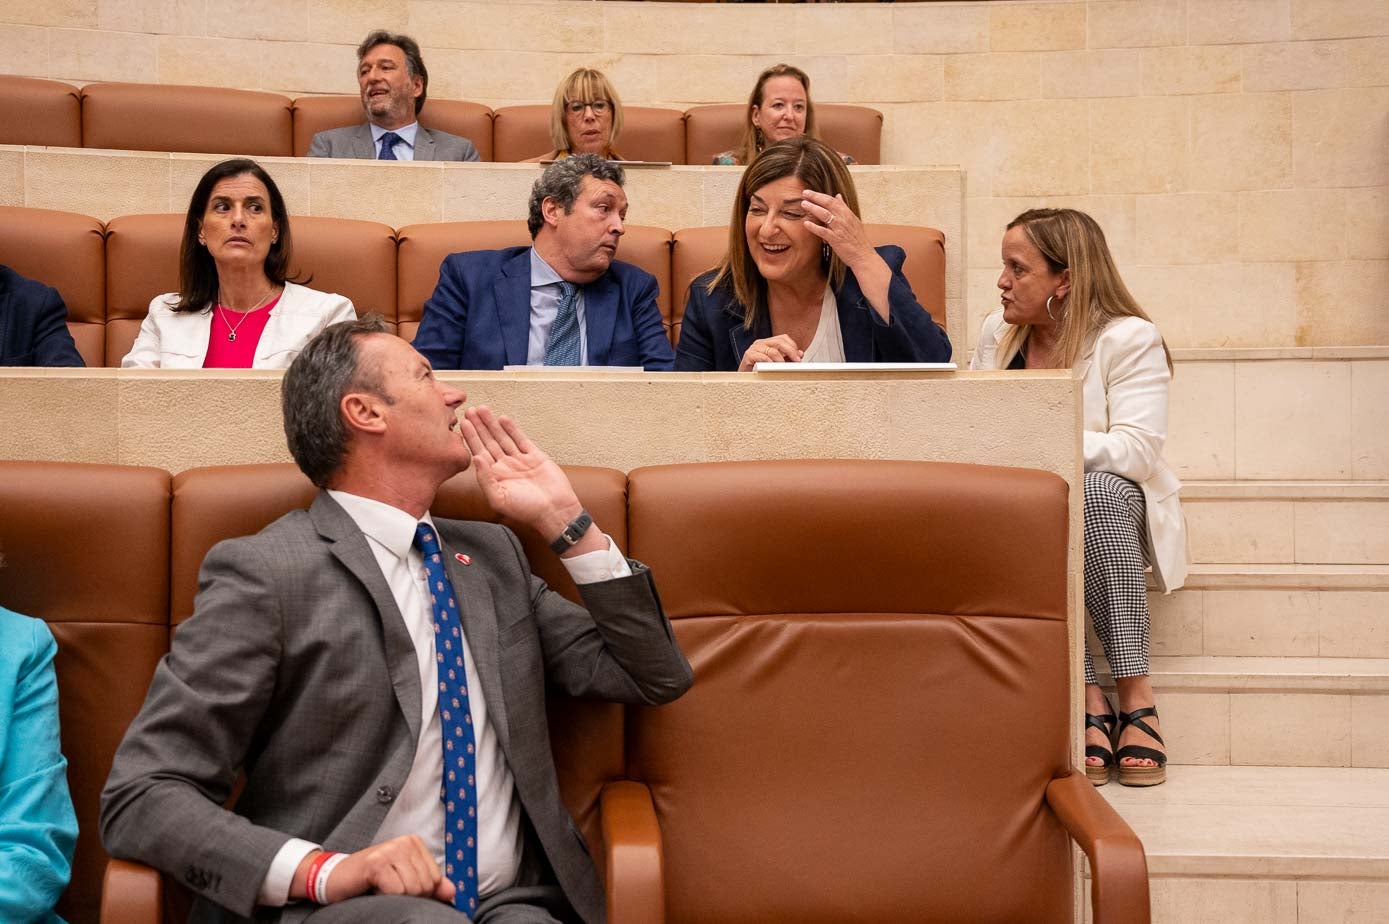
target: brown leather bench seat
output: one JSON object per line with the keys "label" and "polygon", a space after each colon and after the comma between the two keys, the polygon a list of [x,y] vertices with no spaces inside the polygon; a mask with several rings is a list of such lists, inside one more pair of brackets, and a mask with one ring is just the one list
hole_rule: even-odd
{"label": "brown leather bench seat", "polygon": [[[107,82],[87,84],[83,89],[58,81],[0,75],[0,144],[26,144],[257,156],[306,156],[313,135],[322,130],[357,124],[365,120],[356,95],[301,96],[294,99],[272,92],[211,87]],[[734,147],[740,137],[746,108],[742,103],[696,106],[684,111],[662,107],[626,106],[618,150],[628,159],[707,166],[714,154]],[[550,104],[511,105],[494,110],[480,103],[431,97],[420,112],[420,124],[471,139],[483,161],[516,162],[542,155],[554,148],[549,129]],[[878,164],[881,158],[882,112],[864,106],[824,103],[816,106],[819,134],[832,147],[852,155],[859,164]]]}
{"label": "brown leather bench seat", "polygon": [[[613,923],[878,920],[1072,920],[1075,841],[1090,857],[1095,922],[1148,921],[1146,864],[1137,837],[1069,763],[1067,702],[1075,675],[1066,638],[1068,488],[1057,476],[1035,471],[921,462],[776,461],[568,471],[581,498],[624,550],[649,564],[697,679],[691,692],[668,707],[644,708],[564,701],[552,703],[554,751],[567,804],[596,850]],[[57,663],[65,750],[81,830],[72,884],[57,910],[74,922],[92,922],[100,900],[105,922],[160,922],[187,902],[181,886],[133,863],[111,862],[102,895],[96,804],[111,759],[175,626],[191,613],[200,558],[219,539],[248,533],[312,499],[313,489],[289,464],[192,469],[173,478],[159,469],[0,461],[0,539],[10,564],[0,571],[0,602],[51,623],[60,648]],[[437,515],[495,519],[467,472],[446,483],[433,509]],[[538,574],[563,593],[575,592],[540,536],[520,532]],[[752,502],[773,513],[774,532],[745,516]]]}

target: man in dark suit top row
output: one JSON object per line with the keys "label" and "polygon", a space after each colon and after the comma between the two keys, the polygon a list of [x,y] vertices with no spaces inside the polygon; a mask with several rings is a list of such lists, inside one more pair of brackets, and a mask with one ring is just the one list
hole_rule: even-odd
{"label": "man in dark suit top row", "polygon": [[311,141],[308,155],[314,157],[433,161],[479,161],[479,154],[470,140],[422,126],[416,121],[427,97],[428,74],[418,44],[408,36],[377,30],[368,35],[358,48],[358,83],[367,121],[362,124],[318,132]]}
{"label": "man in dark suit top row", "polygon": [[0,265],[0,366],[83,367],[85,363],[77,350],[67,324],[67,309],[58,292],[53,288],[22,276],[5,265]]}
{"label": "man in dark suit top row", "polygon": [[413,345],[437,368],[482,370],[524,365],[619,366],[666,372],[674,368],[674,354],[657,305],[658,287],[655,277],[638,267],[615,259],[624,229],[627,201],[622,167],[593,154],[579,154],[551,163],[534,185],[529,199],[528,226],[533,245],[453,254],[443,260],[436,289],[426,303]]}
{"label": "man in dark suit top row", "polygon": [[[290,453],[321,492],[308,510],[290,513],[254,536],[218,543],[203,562],[194,615],[182,625],[117,753],[102,797],[101,832],[108,852],[161,868],[199,893],[191,920],[381,924],[411,921],[444,924],[603,924],[605,897],[586,845],[561,801],[546,719],[546,684],[571,695],[654,705],[676,699],[694,680],[643,564],[625,558],[583,510],[564,472],[507,419],[478,406],[456,415],[466,395],[434,377],[428,362],[371,316],[330,326],[301,352],[284,376],[282,404]],[[429,510],[440,484],[471,465],[492,509],[548,538],[580,588],[587,610],[551,591],[531,573],[518,538],[502,525],[431,518]],[[232,810],[224,808],[240,767],[246,783]]]}

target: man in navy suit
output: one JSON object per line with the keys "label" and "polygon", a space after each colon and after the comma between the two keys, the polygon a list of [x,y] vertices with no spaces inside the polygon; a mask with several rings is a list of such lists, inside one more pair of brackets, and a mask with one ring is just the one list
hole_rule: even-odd
{"label": "man in navy suit", "polygon": [[66,325],[67,310],[57,291],[50,287],[24,277],[0,264],[0,366],[28,366],[81,367],[85,364]]}
{"label": "man in navy suit", "polygon": [[439,369],[499,369],[509,365],[574,365],[642,367],[648,371],[670,371],[675,360],[656,302],[658,288],[655,278],[641,269],[615,259],[627,209],[623,168],[592,154],[570,156],[549,166],[531,190],[528,221],[533,246],[451,254],[442,263],[438,285],[426,304],[413,346]]}

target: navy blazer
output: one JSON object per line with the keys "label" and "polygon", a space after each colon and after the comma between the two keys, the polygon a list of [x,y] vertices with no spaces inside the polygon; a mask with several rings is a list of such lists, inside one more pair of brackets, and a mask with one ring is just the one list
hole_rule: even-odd
{"label": "navy blazer", "polygon": [[[852,272],[847,272],[842,285],[835,293],[846,362],[948,362],[953,352],[947,334],[918,302],[901,270],[906,255],[900,247],[890,245],[875,248],[893,272],[889,292],[889,320],[885,322],[866,300]],[[711,293],[706,289],[715,272],[710,270],[691,283],[676,353],[676,371],[737,371],[746,350],[756,340],[772,336],[770,317],[764,312],[750,331],[744,327],[744,307],[736,301],[731,282],[726,281]]]}
{"label": "navy blazer", "polygon": [[[438,285],[425,306],[413,346],[438,369],[500,370],[505,365],[526,365],[530,322],[530,247],[521,246],[499,250],[458,253],[448,256],[442,263]],[[605,274],[583,287],[588,364],[592,366],[640,366],[649,371],[670,371],[675,358],[656,303],[658,287],[654,277],[638,267],[614,260]]]}
{"label": "navy blazer", "polygon": [[0,366],[84,367],[85,363],[77,350],[66,324],[67,310],[57,291],[47,285],[25,278],[6,266],[0,265]]}

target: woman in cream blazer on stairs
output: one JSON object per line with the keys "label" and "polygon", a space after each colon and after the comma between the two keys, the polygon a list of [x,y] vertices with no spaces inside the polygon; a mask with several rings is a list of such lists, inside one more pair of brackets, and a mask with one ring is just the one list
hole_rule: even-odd
{"label": "woman in cream blazer on stairs", "polygon": [[[1098,224],[1085,213],[1063,208],[1026,211],[1008,225],[1002,244],[1003,270],[998,281],[1003,307],[985,318],[971,369],[1077,368],[1082,378],[1083,400],[1085,602],[1118,688],[1119,713],[1116,718],[1098,684],[1089,644],[1085,652],[1087,774],[1097,786],[1107,782],[1116,763],[1121,784],[1152,785],[1165,781],[1165,762],[1148,665],[1149,629],[1145,567],[1151,565],[1158,587],[1166,593],[1181,587],[1187,572],[1186,530],[1179,499],[1180,483],[1161,455],[1166,438],[1171,364],[1160,334],[1123,285]],[[1111,751],[1117,727],[1118,753]]]}

